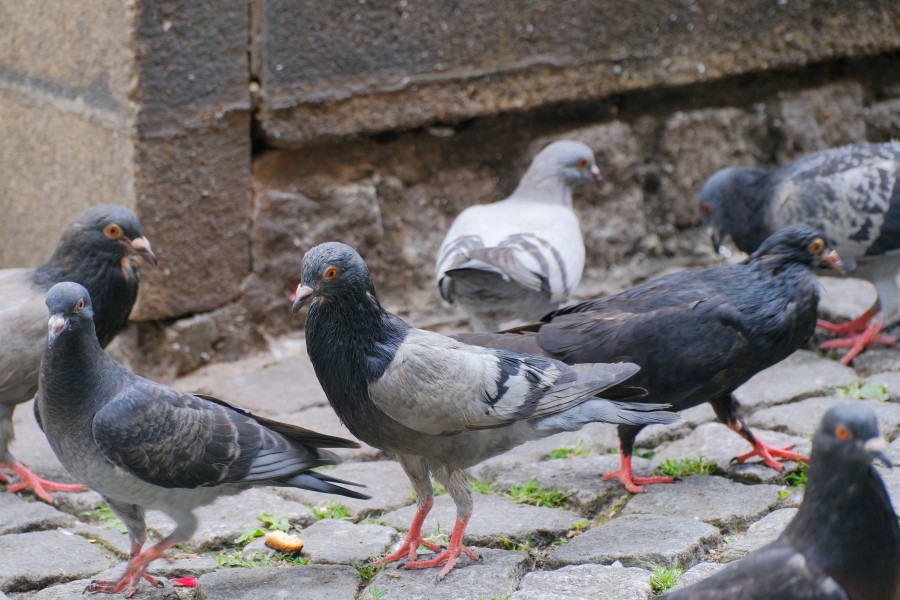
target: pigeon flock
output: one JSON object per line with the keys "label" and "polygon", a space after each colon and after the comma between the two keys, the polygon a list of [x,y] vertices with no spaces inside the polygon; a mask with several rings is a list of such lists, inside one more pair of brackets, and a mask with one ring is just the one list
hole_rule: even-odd
{"label": "pigeon flock", "polygon": [[[435,569],[439,580],[451,575],[459,557],[480,558],[464,541],[475,506],[466,469],[527,442],[599,422],[617,425],[620,445],[620,469],[596,477],[617,480],[632,494],[646,493],[644,485],[674,483],[671,477],[636,475],[631,468],[636,437],[647,424],[674,424],[680,411],[709,402],[719,420],[750,443],[750,451],[733,459],[741,463],[754,455],[772,469],[783,470],[782,461],[808,462],[808,482],[799,512],[778,539],[705,580],[665,595],[673,599],[900,599],[900,529],[885,487],[872,464],[876,458],[891,467],[874,413],[861,403],[836,405],[821,418],[809,457],[764,442],[751,431],[732,392],[752,377],[807,345],[817,326],[846,337],[825,342],[824,349],[849,348],[842,360],[847,364],[870,344],[896,344],[884,330],[900,318],[900,143],[862,144],[811,154],[779,169],[729,168],[714,174],[698,193],[697,210],[716,251],[725,253],[726,237],[749,256],[739,263],[679,271],[619,293],[566,306],[581,278],[586,253],[571,195],[578,185],[602,181],[593,151],[580,141],[554,141],[537,154],[512,195],[498,202],[470,206],[454,220],[435,258],[439,296],[465,310],[473,331],[447,336],[415,327],[382,307],[366,263],[356,248],[325,239],[304,254],[291,311],[306,309],[305,334],[308,357],[332,409],[355,438],[395,456],[415,492],[416,509],[404,541],[376,565],[398,562],[405,569]],[[53,504],[52,492],[96,491],[127,529],[131,556],[120,578],[92,581],[85,592],[136,594],[142,581],[161,587],[147,567],[198,530],[197,508],[255,485],[292,488],[368,500],[357,484],[316,469],[341,462],[328,448],[354,448],[358,443],[256,415],[212,396],[189,394],[139,376],[109,357],[104,349],[125,326],[138,294],[138,256],[154,266],[158,261],[132,210],[105,204],[87,209],[69,225],[49,261],[37,269],[0,269],[0,481],[10,493],[30,489],[38,499]],[[77,484],[42,479],[10,454],[13,409],[34,398],[34,416],[56,456]],[[818,320],[819,275],[848,273],[874,283],[878,302],[856,320],[839,325]],[[423,538],[422,525],[434,505],[433,478],[447,490],[457,514],[446,548]],[[170,534],[148,548],[145,510],[161,510],[176,523]]]}

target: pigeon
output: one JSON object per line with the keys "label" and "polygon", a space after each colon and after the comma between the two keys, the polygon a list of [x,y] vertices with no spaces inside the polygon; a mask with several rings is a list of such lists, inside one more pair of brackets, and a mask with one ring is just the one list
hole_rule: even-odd
{"label": "pigeon", "polygon": [[[614,296],[585,301],[550,313],[540,323],[500,333],[463,333],[453,337],[467,343],[541,355],[568,363],[627,361],[640,365],[641,369],[628,383],[649,390],[641,401],[670,404],[677,412],[709,401],[720,420],[754,446],[752,451],[735,459],[738,463],[758,454],[773,470],[784,468],[774,457],[798,460],[806,458],[788,449],[774,448],[755,436],[745,422],[732,392],[755,374],[787,357],[806,342],[814,330],[819,288],[812,268],[821,263],[840,270],[840,258],[828,248],[821,234],[806,226],[786,227],[767,239],[755,253],[741,263],[678,272],[643,284]],[[673,482],[669,477],[634,477],[631,464],[634,442],[643,424],[619,425],[621,469],[604,475],[605,479],[617,478],[632,493],[644,492],[642,485]]]}
{"label": "pigeon", "polygon": [[[0,270],[0,435],[0,468],[9,469],[19,477],[20,481],[7,487],[9,492],[30,488],[42,501],[53,503],[49,491],[84,491],[84,486],[58,483],[41,478],[15,459],[8,449],[13,437],[12,415],[16,405],[31,400],[37,389],[41,353],[46,335],[46,312],[43,306],[44,297],[53,284],[71,279],[85,285],[94,296],[97,335],[102,346],[106,346],[126,325],[138,292],[139,271],[132,257],[139,256],[154,266],[157,261],[150,244],[141,231],[141,224],[132,211],[122,206],[112,205],[98,205],[85,210],[69,225],[48,262],[36,269],[10,269]],[[8,479],[0,474],[0,481],[8,483]]]}
{"label": "pigeon", "polygon": [[884,451],[887,442],[879,434],[875,411],[858,404],[840,404],[830,409],[823,418],[814,438],[803,501],[795,517],[777,539],[705,580],[662,596],[670,600],[781,600],[798,599],[837,600],[900,600],[900,528],[886,489],[872,463],[875,458],[891,469],[891,461]]}
{"label": "pigeon", "polygon": [[[319,449],[325,447],[345,448],[358,447],[358,443],[257,416],[209,396],[191,395],[138,376],[106,355],[96,336],[91,298],[84,287],[71,281],[55,284],[46,295],[46,303],[50,316],[40,372],[40,385],[34,413],[56,456],[74,477],[102,495],[108,506],[127,526],[132,552],[125,572],[118,581],[93,581],[85,591],[112,593],[125,589],[126,597],[133,595],[142,576],[155,586],[159,583],[144,571],[169,548],[190,538],[198,525],[193,509],[212,502],[219,496],[233,494],[255,485],[294,487],[364,499],[370,496],[340,487],[337,483],[350,484],[310,469],[340,462],[335,454]],[[142,552],[146,536],[144,513],[148,509],[161,510],[176,522],[175,529],[161,541]]]}
{"label": "pigeon", "polygon": [[822,231],[828,243],[840,253],[849,273],[873,283],[877,292],[877,302],[859,317],[841,325],[822,321],[817,324],[822,328],[846,337],[825,341],[821,349],[850,348],[840,361],[847,365],[865,348],[873,343],[895,345],[896,338],[882,334],[883,329],[900,318],[900,292],[896,279],[900,266],[900,142],[877,144],[857,144],[805,155],[789,165],[775,169],[731,167],[717,172],[706,181],[699,194],[697,204],[701,219],[708,228],[714,248],[718,251],[727,251],[720,245],[725,235],[730,235],[737,247],[744,252],[753,252],[766,237],[782,226],[793,224],[806,224]]}
{"label": "pigeon", "polygon": [[[379,449],[396,454],[417,495],[417,511],[401,548],[381,560],[382,564],[407,558],[406,568],[426,568],[444,565],[438,576],[443,580],[463,552],[475,560],[478,556],[461,542],[474,505],[464,469],[524,442],[562,431],[572,431],[591,421],[635,424],[673,422],[677,417],[659,405],[630,402],[645,391],[621,384],[639,369],[628,363],[569,366],[546,358],[469,346],[436,333],[414,328],[380,306],[365,262],[353,248],[335,241],[315,246],[304,255],[293,313],[309,302],[305,332],[308,355],[332,408],[356,437]],[[430,560],[416,560],[419,544],[437,553],[440,547],[421,538],[421,526],[433,503],[432,474],[447,490],[457,507],[457,517],[448,548]]]}
{"label": "pigeon", "polygon": [[601,180],[591,149],[583,143],[565,140],[552,143],[537,154],[512,195],[498,202],[470,206],[457,216],[440,246],[436,263],[437,281],[442,298],[451,303],[458,303],[468,314],[475,331],[496,331],[502,322],[514,320],[532,321],[566,301],[580,281],[585,260],[585,251],[578,219],[572,208],[572,191],[574,187],[592,180],[599,184]]}

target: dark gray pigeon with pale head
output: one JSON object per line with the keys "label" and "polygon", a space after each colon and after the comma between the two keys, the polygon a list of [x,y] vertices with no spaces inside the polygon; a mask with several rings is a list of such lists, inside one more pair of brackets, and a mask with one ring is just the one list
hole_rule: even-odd
{"label": "dark gray pigeon with pale head", "polygon": [[30,400],[37,390],[41,354],[46,338],[46,311],[43,300],[51,286],[61,281],[76,281],[85,286],[95,298],[94,318],[100,344],[105,347],[125,327],[138,294],[139,272],[133,258],[139,256],[155,266],[156,258],[135,214],[126,207],[115,205],[98,205],[85,210],[66,229],[50,259],[38,269],[0,269],[0,467],[10,469],[21,480],[8,486],[11,493],[30,488],[42,500],[53,503],[49,491],[84,491],[82,486],[48,481],[35,474],[11,455],[9,445],[13,439],[12,413],[16,405]]}
{"label": "dark gray pigeon with pale head", "polygon": [[589,181],[600,182],[599,173],[592,150],[581,142],[564,140],[552,143],[537,154],[515,190],[508,198],[497,202],[470,206],[457,216],[441,244],[436,264],[437,280],[441,295],[446,301],[460,305],[468,314],[473,328],[478,331],[496,331],[501,323],[513,320],[531,321],[566,302],[580,281],[585,260],[585,251],[578,219],[572,208],[572,189]]}
{"label": "dark gray pigeon with pale head", "polygon": [[887,444],[879,435],[876,415],[870,408],[857,404],[840,404],[830,409],[824,416],[814,437],[808,472],[808,481],[798,513],[778,539],[730,565],[707,579],[663,596],[671,600],[900,600],[900,528],[884,484],[872,464],[876,458],[890,468],[890,459],[884,451]]}
{"label": "dark gray pigeon with pale head", "polygon": [[857,144],[809,154],[783,167],[774,169],[731,167],[718,172],[708,179],[698,196],[697,205],[703,223],[708,227],[714,248],[723,252],[722,241],[729,235],[740,250],[751,254],[772,232],[786,225],[804,224],[822,231],[829,244],[839,252],[850,275],[870,281],[875,286],[878,297],[876,303],[859,317],[845,324],[835,324],[820,320],[818,326],[846,337],[825,342],[821,349],[850,348],[841,361],[847,365],[867,346],[874,343],[895,345],[896,338],[881,334],[882,330],[900,318],[900,292],[896,280],[900,267],[900,142],[877,144]]}
{"label": "dark gray pigeon with pale head", "polygon": [[[369,497],[338,485],[344,482],[310,469],[340,462],[336,455],[320,448],[356,448],[358,443],[257,416],[212,397],[188,394],[138,376],[108,357],[96,338],[91,299],[84,286],[66,281],[50,288],[45,301],[50,315],[40,374],[40,390],[35,401],[35,415],[57,457],[74,477],[102,495],[108,506],[126,525],[132,548],[128,566],[119,581],[92,581],[86,591],[112,593],[124,589],[127,596],[134,594],[142,576],[155,586],[159,583],[145,572],[148,566],[169,548],[188,539],[198,527],[193,509],[212,502],[221,495],[233,494],[255,485],[294,487],[364,499]],[[159,509],[175,521],[176,527],[167,537],[142,552],[146,536],[144,514],[147,509]]]}
{"label": "dark gray pigeon with pale head", "polygon": [[[441,578],[449,572],[462,552],[475,559],[477,555],[461,543],[474,505],[464,469],[525,442],[561,432],[575,430],[590,422],[643,424],[672,422],[676,416],[660,410],[666,406],[630,402],[644,391],[621,384],[639,369],[627,363],[568,366],[556,360],[470,346],[439,334],[412,327],[380,306],[366,264],[353,248],[335,241],[313,247],[303,258],[301,277],[293,307],[295,314],[307,301],[309,305],[305,332],[308,354],[331,406],[353,434],[374,447],[396,454],[417,495],[417,512],[402,547],[381,562],[407,559],[406,568],[425,568],[442,565]],[[416,560],[419,544],[437,552],[439,547],[421,538],[421,526],[433,503],[432,474],[447,490],[457,507],[457,518],[448,548],[430,560]]]}

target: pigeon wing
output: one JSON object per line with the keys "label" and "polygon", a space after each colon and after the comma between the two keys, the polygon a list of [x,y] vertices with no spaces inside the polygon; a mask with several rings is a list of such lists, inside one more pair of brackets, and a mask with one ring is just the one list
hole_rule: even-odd
{"label": "pigeon wing", "polygon": [[45,293],[31,282],[32,269],[8,269],[0,271],[0,404],[13,405],[30,400],[36,391],[42,350],[47,336],[47,311],[43,301]]}

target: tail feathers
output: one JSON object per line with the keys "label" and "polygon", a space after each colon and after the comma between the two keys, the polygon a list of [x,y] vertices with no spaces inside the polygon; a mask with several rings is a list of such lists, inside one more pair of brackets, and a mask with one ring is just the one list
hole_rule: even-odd
{"label": "tail feathers", "polygon": [[352,490],[347,489],[337,484],[365,487],[364,485],[332,477],[319,472],[312,471],[308,471],[289,478],[277,480],[277,484],[291,487],[295,487],[330,494],[334,494],[357,499],[368,500],[371,496]]}
{"label": "tail feathers", "polygon": [[680,417],[675,413],[666,411],[671,405],[633,402],[612,401],[603,399],[598,399],[585,402],[565,411],[540,420],[534,425],[537,430],[548,435],[561,431],[576,431],[586,424],[596,422],[631,425],[670,424],[677,421]]}

